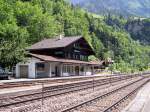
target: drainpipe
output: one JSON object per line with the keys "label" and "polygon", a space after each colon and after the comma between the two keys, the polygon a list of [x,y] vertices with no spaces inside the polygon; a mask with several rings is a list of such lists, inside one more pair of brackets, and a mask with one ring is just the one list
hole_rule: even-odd
{"label": "drainpipe", "polygon": [[81,72],[80,69],[80,64],[79,66],[79,77]]}
{"label": "drainpipe", "polygon": [[62,78],[63,74],[63,69],[62,68],[63,64],[61,62],[60,64],[60,75]]}
{"label": "drainpipe", "polygon": [[51,67],[51,63],[49,63],[49,77],[52,77],[51,72],[52,68]]}
{"label": "drainpipe", "polygon": [[94,75],[94,66],[92,64],[92,75]]}

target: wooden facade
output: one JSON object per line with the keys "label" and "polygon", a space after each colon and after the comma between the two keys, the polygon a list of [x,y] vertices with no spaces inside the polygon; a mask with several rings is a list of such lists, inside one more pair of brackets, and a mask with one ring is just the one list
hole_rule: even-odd
{"label": "wooden facade", "polygon": [[92,49],[89,45],[84,38],[82,38],[78,40],[65,47],[58,48],[54,48],[40,49],[29,50],[29,52],[35,54],[48,55],[60,58],[71,59],[84,61],[88,61],[88,56],[93,55],[94,55],[94,53]]}

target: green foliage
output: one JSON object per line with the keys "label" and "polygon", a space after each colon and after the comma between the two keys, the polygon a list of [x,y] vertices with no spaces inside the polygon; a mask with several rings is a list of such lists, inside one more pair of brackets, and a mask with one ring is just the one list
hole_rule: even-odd
{"label": "green foliage", "polygon": [[26,27],[30,35],[28,41],[29,44],[31,44],[43,39],[43,38],[52,37],[56,35],[60,32],[61,27],[55,20],[55,18],[54,18],[47,13],[48,12],[43,13],[43,11],[39,5],[35,3],[34,4],[34,5],[28,2],[24,3],[19,1],[15,4],[16,6],[14,11],[18,26],[25,27]]}
{"label": "green foliage", "polygon": [[28,36],[28,32],[27,32],[26,28],[21,28],[17,26],[16,22],[16,18],[14,18],[13,13],[14,15],[12,7],[3,0],[1,0],[0,3],[0,35],[0,62],[2,66],[11,66],[15,63],[22,60],[24,57],[26,44],[26,40]]}
{"label": "green foliage", "polygon": [[97,38],[94,33],[93,33],[91,37],[92,37],[92,45],[94,49],[96,52],[96,56],[98,57],[102,57],[103,53],[104,46],[103,45],[101,41],[99,41],[101,40]]}
{"label": "green foliage", "polygon": [[12,24],[8,24],[2,25],[0,23],[0,34],[1,38],[0,38],[1,40],[0,47],[1,45],[0,50],[0,61],[1,59],[0,63],[4,64],[3,65],[3,66],[7,66],[11,65],[10,66],[17,62],[22,60],[24,58],[26,43],[26,37],[28,36],[27,33],[26,29],[22,29],[17,26]]}

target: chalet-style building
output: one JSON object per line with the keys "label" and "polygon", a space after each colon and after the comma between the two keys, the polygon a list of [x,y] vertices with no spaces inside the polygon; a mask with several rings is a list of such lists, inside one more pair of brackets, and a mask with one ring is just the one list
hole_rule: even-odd
{"label": "chalet-style building", "polygon": [[86,40],[81,36],[71,37],[62,37],[60,36],[59,38],[51,39],[46,39],[34,44],[29,48],[27,49],[29,53],[28,52],[27,61],[24,63],[18,63],[16,67],[16,77],[19,78],[43,78],[54,77],[73,76],[80,76],[90,75],[94,74],[94,67],[99,66],[103,63],[99,61],[95,62],[89,62],[88,60],[88,56],[93,55],[95,54],[93,50]]}

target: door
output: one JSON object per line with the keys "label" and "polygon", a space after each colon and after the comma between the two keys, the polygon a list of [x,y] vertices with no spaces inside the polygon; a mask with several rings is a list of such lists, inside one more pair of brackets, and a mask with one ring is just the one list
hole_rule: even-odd
{"label": "door", "polygon": [[28,65],[20,65],[20,78],[28,78]]}
{"label": "door", "polygon": [[79,75],[79,66],[76,66],[75,69],[75,75]]}
{"label": "door", "polygon": [[61,76],[59,74],[59,70],[57,65],[55,68],[55,72],[56,76],[57,77]]}

